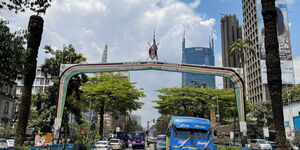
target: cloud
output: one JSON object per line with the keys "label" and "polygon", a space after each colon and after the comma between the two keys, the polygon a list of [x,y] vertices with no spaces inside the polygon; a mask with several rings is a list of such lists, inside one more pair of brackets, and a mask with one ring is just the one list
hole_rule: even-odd
{"label": "cloud", "polygon": [[299,56],[297,57],[293,60],[294,72],[295,78],[295,82],[296,84],[300,84],[300,57]]}

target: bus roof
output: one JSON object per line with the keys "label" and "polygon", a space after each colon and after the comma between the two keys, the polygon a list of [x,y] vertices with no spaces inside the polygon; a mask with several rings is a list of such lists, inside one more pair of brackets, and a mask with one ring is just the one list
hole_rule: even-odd
{"label": "bus roof", "polygon": [[173,126],[177,128],[189,128],[198,129],[202,129],[206,130],[210,128],[210,121],[208,119],[193,117],[172,117],[170,122],[169,125],[169,129],[172,125]]}

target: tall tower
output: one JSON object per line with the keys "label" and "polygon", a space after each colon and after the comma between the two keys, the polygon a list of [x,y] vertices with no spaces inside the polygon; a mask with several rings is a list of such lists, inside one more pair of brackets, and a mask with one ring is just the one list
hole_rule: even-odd
{"label": "tall tower", "polygon": [[105,47],[104,51],[103,51],[101,63],[107,63],[107,56],[108,46],[106,43]]}
{"label": "tall tower", "polygon": [[[190,47],[186,48],[185,45],[185,38],[183,35],[182,48],[182,63],[194,64],[205,65],[209,65],[213,66],[215,65],[214,60],[214,56],[213,41],[210,42],[210,46],[209,48],[205,47]],[[182,73],[182,85],[185,85],[199,87],[206,87],[215,88],[215,76],[206,75],[202,75],[187,73]]]}
{"label": "tall tower", "polygon": [[[241,68],[242,66],[240,59],[239,53],[234,53],[231,57],[228,51],[228,46],[229,48],[230,44],[236,41],[238,40],[236,39],[242,38],[242,35],[241,26],[239,26],[239,21],[236,16],[237,15],[226,15],[221,18],[221,31],[222,51],[222,63],[224,67],[230,67]],[[229,79],[224,77],[223,80],[224,89],[225,88],[232,88],[233,86],[230,81]]]}
{"label": "tall tower", "polygon": [[[267,83],[267,79],[265,58],[266,56],[264,44],[264,29],[263,18],[261,14],[262,6],[260,0],[243,0],[243,20],[244,24],[243,29],[243,36],[244,38],[252,41],[257,54],[254,56],[250,53],[245,55],[245,59],[246,63],[245,65],[247,81],[246,83],[249,96],[252,103],[256,103],[270,99]],[[284,87],[293,85],[295,83],[294,76],[294,72],[292,60],[291,45],[287,10],[287,0],[276,0],[277,14],[277,23],[279,47],[279,52],[281,60],[282,82]]]}

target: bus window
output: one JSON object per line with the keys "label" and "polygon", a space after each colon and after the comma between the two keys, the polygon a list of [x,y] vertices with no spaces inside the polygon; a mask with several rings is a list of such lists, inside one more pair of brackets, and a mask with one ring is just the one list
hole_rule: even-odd
{"label": "bus window", "polygon": [[193,132],[193,137],[194,139],[203,140],[209,140],[210,136],[209,131],[203,130],[196,130],[194,131]]}
{"label": "bus window", "polygon": [[175,133],[175,136],[173,137],[180,139],[186,139],[190,137],[191,135],[191,131],[181,130],[177,130],[173,133]]}

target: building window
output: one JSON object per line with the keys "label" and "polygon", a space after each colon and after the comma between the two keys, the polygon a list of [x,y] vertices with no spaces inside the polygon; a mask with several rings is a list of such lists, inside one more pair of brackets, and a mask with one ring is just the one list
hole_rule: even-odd
{"label": "building window", "polygon": [[9,102],[5,102],[3,114],[8,114],[9,110]]}
{"label": "building window", "polygon": [[40,79],[40,84],[43,85],[44,83],[44,79],[42,79],[44,78]]}
{"label": "building window", "polygon": [[45,82],[46,85],[48,85],[50,81],[48,80],[50,79],[46,79]]}

